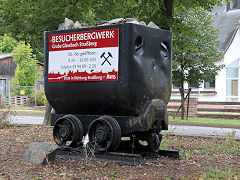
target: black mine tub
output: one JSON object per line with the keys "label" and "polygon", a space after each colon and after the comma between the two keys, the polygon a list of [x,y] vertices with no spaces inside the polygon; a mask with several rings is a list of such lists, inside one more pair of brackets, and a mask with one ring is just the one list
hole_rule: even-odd
{"label": "black mine tub", "polygon": [[165,30],[156,29],[134,24],[125,23],[123,24],[113,25],[71,30],[62,30],[45,32],[45,70],[44,75],[46,96],[53,109],[51,118],[51,122],[54,127],[53,131],[55,142],[61,146],[71,146],[75,147],[81,145],[82,137],[88,133],[91,145],[93,143],[96,151],[117,150],[122,136],[133,136],[140,140],[146,140],[153,151],[158,148],[161,140],[160,131],[168,129],[168,120],[166,110],[166,106],[170,98],[171,88],[171,69],[172,33]]}

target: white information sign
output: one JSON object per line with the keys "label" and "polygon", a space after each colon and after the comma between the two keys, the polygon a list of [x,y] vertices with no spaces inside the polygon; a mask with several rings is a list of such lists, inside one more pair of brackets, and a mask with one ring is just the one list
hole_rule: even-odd
{"label": "white information sign", "polygon": [[48,82],[58,82],[81,81],[117,81],[118,79],[119,48],[119,39],[118,28],[114,29],[110,29],[91,31],[79,32],[60,34],[49,35],[49,53],[48,76]]}

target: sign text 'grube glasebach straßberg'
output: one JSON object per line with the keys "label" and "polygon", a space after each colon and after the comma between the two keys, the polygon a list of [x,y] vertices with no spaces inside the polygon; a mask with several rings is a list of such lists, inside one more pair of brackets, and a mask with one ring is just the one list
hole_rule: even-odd
{"label": "sign text 'grube glasebach stra\u00dfberg'", "polygon": [[49,35],[49,55],[48,82],[61,82],[84,81],[117,81],[118,79],[119,48],[119,31],[118,27],[113,29],[98,30],[88,31],[74,32],[61,34],[57,34]]}

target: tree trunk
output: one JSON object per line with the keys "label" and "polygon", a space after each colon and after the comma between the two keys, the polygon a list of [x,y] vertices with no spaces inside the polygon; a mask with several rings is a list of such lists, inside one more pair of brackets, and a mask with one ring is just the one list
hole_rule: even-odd
{"label": "tree trunk", "polygon": [[47,102],[47,106],[46,106],[44,119],[43,124],[46,125],[51,125],[51,112],[52,106],[48,103],[50,102]]}
{"label": "tree trunk", "polygon": [[184,74],[184,67],[183,60],[181,60],[181,67],[180,65],[181,71],[181,84],[180,82],[181,87],[179,89],[181,97],[181,105],[182,103],[181,110],[181,119],[184,120],[185,109],[185,105],[184,101],[185,103],[184,86],[184,79],[185,81]]}
{"label": "tree trunk", "polygon": [[167,29],[165,30],[170,30],[171,26],[171,24],[173,17],[173,10],[174,0],[158,0],[159,8],[160,12],[162,13],[163,17],[165,20],[166,21],[162,28]]}
{"label": "tree trunk", "polygon": [[187,109],[186,120],[188,120],[189,112],[189,105],[190,101],[189,103],[190,99],[191,88],[188,89],[187,98]]}
{"label": "tree trunk", "polygon": [[174,0],[164,0],[165,7],[166,9],[166,13],[169,18],[172,18],[173,16],[173,6]]}
{"label": "tree trunk", "polygon": [[181,109],[181,119],[184,120],[185,107],[184,100],[185,102],[184,93],[184,89],[183,88],[179,88],[180,93],[181,97],[181,106],[182,104]]}

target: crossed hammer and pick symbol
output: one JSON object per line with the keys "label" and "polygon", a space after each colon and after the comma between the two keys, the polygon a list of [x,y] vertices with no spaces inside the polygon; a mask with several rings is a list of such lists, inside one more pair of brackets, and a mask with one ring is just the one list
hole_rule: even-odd
{"label": "crossed hammer and pick symbol", "polygon": [[111,64],[108,60],[109,57],[113,58],[112,54],[109,52],[108,51],[108,55],[109,56],[105,57],[105,52],[103,52],[103,53],[100,57],[105,59],[101,65],[102,66],[106,61],[111,67]]}

